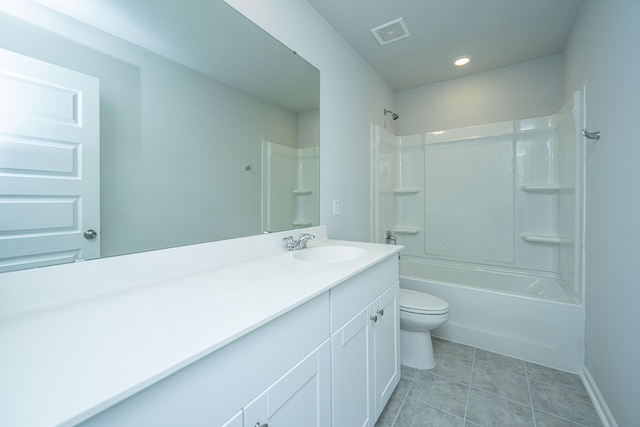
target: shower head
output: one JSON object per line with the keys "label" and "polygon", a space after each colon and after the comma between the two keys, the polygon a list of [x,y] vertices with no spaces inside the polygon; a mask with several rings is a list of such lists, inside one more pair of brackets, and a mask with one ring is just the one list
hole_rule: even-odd
{"label": "shower head", "polygon": [[384,109],[384,113],[385,115],[389,113],[391,113],[392,117],[393,120],[397,120],[399,117],[399,115],[390,110]]}

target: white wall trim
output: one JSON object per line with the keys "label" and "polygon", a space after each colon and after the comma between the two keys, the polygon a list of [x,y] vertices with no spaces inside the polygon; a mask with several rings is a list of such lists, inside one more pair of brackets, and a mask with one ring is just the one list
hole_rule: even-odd
{"label": "white wall trim", "polygon": [[580,376],[593,404],[604,427],[619,427],[599,390],[595,381],[586,367],[583,367]]}

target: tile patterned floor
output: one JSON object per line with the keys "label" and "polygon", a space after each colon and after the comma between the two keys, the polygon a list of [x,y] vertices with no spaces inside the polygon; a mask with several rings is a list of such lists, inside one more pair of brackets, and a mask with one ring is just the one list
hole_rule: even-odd
{"label": "tile patterned floor", "polygon": [[377,423],[375,427],[408,427],[445,426],[466,427],[489,426],[512,427],[598,427],[602,425],[579,376],[471,347],[434,338],[434,349],[437,366],[431,370],[418,370],[402,366],[402,378]]}

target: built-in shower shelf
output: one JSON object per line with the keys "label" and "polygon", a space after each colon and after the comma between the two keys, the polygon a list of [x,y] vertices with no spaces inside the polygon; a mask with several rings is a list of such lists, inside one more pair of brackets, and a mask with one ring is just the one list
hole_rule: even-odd
{"label": "built-in shower shelf", "polygon": [[556,235],[549,235],[530,233],[522,233],[521,238],[526,241],[531,243],[552,244],[557,244],[561,243],[561,238]]}
{"label": "built-in shower shelf", "polygon": [[420,189],[416,187],[401,187],[399,188],[395,188],[394,190],[394,194],[398,196],[414,195],[420,192]]}
{"label": "built-in shower shelf", "polygon": [[399,226],[401,227],[396,227],[392,230],[395,234],[408,235],[414,235],[420,233],[421,229],[421,228],[417,227],[403,226]]}
{"label": "built-in shower shelf", "polygon": [[557,193],[560,189],[560,185],[556,184],[522,184],[521,189],[526,192],[530,192],[543,193],[553,194]]}
{"label": "built-in shower shelf", "polygon": [[313,225],[314,224],[310,221],[300,220],[294,220],[292,224],[296,227],[308,227]]}
{"label": "built-in shower shelf", "polygon": [[305,188],[301,188],[299,189],[295,189],[293,190],[293,194],[298,195],[309,195],[313,193],[313,190],[311,189]]}

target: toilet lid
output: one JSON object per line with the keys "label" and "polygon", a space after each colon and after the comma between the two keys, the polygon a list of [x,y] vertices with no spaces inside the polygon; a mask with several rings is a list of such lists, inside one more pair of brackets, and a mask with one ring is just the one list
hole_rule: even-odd
{"label": "toilet lid", "polygon": [[437,297],[425,293],[407,289],[400,288],[400,310],[414,313],[441,314],[448,312],[449,307],[447,302]]}

